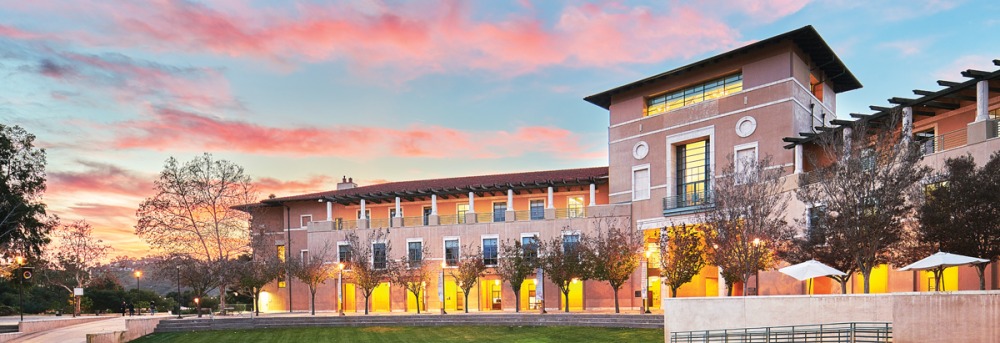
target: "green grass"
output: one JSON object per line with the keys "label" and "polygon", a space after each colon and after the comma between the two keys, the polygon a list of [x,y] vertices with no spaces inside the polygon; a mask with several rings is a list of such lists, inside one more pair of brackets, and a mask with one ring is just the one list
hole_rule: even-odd
{"label": "green grass", "polygon": [[660,329],[632,329],[577,327],[499,327],[477,326],[444,326],[440,327],[367,327],[270,329],[211,331],[176,333],[155,333],[132,342],[141,343],[176,342],[191,343],[219,343],[232,342],[237,343],[260,342],[502,342],[506,343],[525,342],[627,342],[631,343],[664,341],[664,331]]}

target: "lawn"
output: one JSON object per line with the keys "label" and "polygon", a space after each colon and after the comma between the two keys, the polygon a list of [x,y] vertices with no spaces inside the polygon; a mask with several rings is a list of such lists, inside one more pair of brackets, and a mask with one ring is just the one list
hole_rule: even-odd
{"label": "lawn", "polygon": [[156,333],[134,341],[138,343],[171,342],[198,343],[219,343],[232,342],[237,343],[260,342],[503,342],[507,343],[524,342],[664,342],[664,333],[663,329],[636,329],[573,327],[498,327],[476,326],[445,326],[441,327],[366,327],[320,328],[266,329],[252,330],[211,331],[176,333]]}

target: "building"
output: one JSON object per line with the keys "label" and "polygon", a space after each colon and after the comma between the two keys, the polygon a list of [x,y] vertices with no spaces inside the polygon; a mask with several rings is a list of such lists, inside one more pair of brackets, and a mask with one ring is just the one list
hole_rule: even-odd
{"label": "building", "polygon": [[[609,111],[609,167],[560,170],[399,182],[359,187],[346,178],[333,191],[264,200],[253,224],[274,240],[277,254],[304,256],[336,244],[338,252],[349,230],[389,229],[395,255],[412,247],[428,247],[428,259],[447,262],[467,247],[481,248],[487,261],[497,260],[497,245],[500,241],[560,237],[567,240],[609,218],[628,222],[647,238],[647,251],[656,250],[660,228],[677,223],[697,224],[697,214],[712,206],[712,181],[731,156],[742,158],[771,155],[774,163],[785,167],[785,187],[793,191],[812,167],[804,162],[815,135],[839,130],[851,123],[836,116],[837,94],[860,88],[861,84],[810,25],[585,98],[589,102]],[[945,88],[937,91],[915,91],[918,98],[893,98],[889,101],[908,114],[903,125],[928,151],[924,162],[939,168],[945,158],[970,153],[981,161],[1000,149],[996,121],[1000,105],[1000,72],[969,71],[964,82],[938,81]],[[437,280],[429,282],[425,308],[480,311],[511,311],[515,297],[520,297],[522,310],[536,310],[534,295],[544,289],[545,308],[555,309],[568,302],[572,309],[612,309],[611,287],[597,280],[574,283],[570,299],[563,299],[552,283],[528,281],[517,295],[494,274],[483,277],[467,305],[456,284],[444,277],[444,305],[436,298]],[[269,311],[308,310],[308,288],[294,280],[282,280],[268,286],[262,306]],[[646,287],[651,308],[658,308],[663,291],[656,268],[636,272],[619,296],[624,308],[640,308],[643,300],[630,296]],[[927,274],[916,272],[896,272],[882,266],[872,276],[873,292],[927,290]],[[415,311],[413,298],[404,290],[386,283],[374,292],[371,311]],[[806,284],[772,271],[765,271],[753,283],[756,294],[803,294]],[[726,292],[717,268],[710,266],[678,291],[679,296],[717,296]],[[972,268],[953,268],[946,272],[946,289],[975,289],[979,282]],[[318,290],[316,309],[336,311],[338,287],[329,283]],[[349,283],[343,286],[346,311],[363,311],[363,299]],[[790,222],[808,215],[809,207],[793,199],[786,212]],[[814,287],[814,293],[839,293],[839,285],[820,279]],[[850,116],[884,116],[891,108],[873,106],[874,114]],[[998,289],[996,264],[989,273],[992,289]]]}

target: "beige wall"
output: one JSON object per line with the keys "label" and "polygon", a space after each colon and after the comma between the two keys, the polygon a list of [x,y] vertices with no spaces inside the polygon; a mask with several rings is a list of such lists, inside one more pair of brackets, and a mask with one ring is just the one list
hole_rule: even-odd
{"label": "beige wall", "polygon": [[801,325],[872,321],[893,323],[893,341],[898,343],[933,342],[1000,343],[1000,291],[936,293],[905,293],[866,295],[782,296],[758,297],[698,298],[664,299],[666,337],[672,332],[794,325]]}

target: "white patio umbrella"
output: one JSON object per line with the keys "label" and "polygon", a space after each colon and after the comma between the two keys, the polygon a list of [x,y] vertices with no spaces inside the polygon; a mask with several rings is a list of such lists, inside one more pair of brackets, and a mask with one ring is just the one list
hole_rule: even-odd
{"label": "white patio umbrella", "polygon": [[945,268],[971,264],[988,262],[988,260],[972,257],[942,252],[939,252],[899,269],[900,271],[917,270],[931,270],[935,276],[935,289],[939,291],[941,290],[943,272]]}
{"label": "white patio umbrella", "polygon": [[[846,275],[845,273],[815,260],[810,260],[805,262],[793,265],[779,269],[780,272],[802,281],[807,279],[811,281],[812,278],[834,275],[841,276]],[[811,285],[806,286],[811,289]]]}

